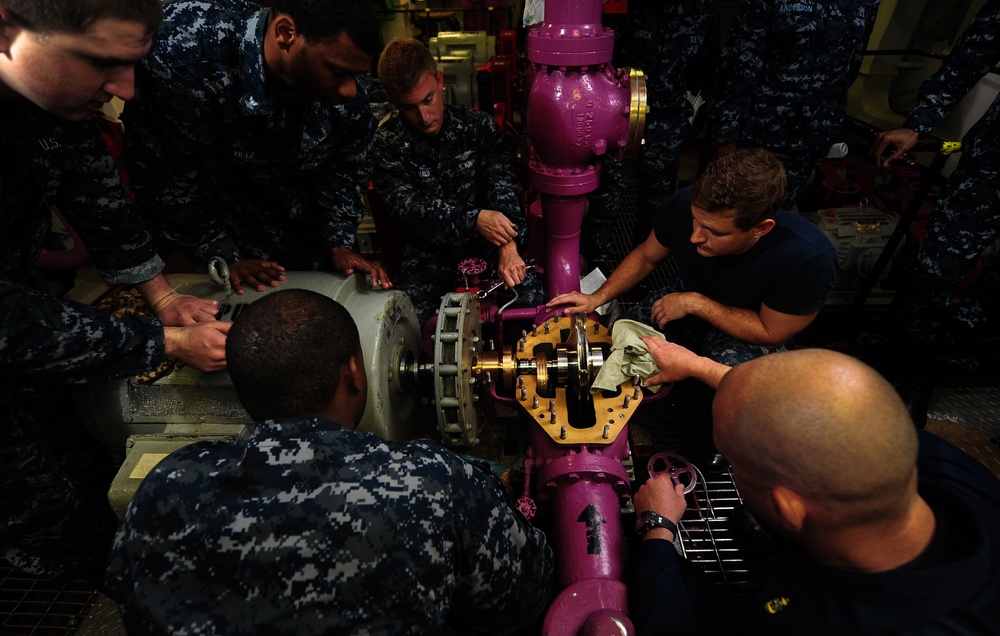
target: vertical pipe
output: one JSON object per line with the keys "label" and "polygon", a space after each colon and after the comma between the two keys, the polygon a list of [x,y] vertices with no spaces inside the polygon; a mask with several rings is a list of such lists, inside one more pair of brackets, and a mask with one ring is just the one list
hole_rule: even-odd
{"label": "vertical pipe", "polygon": [[587,200],[582,196],[562,196],[542,194],[543,218],[546,239],[545,256],[545,289],[548,297],[579,290],[580,272],[580,236]]}
{"label": "vertical pipe", "polygon": [[563,477],[557,496],[551,499],[553,527],[561,529],[554,539],[556,562],[560,564],[557,573],[556,589],[562,589],[581,580],[594,579],[623,580],[626,557],[618,496],[609,484],[593,481],[593,475],[571,475]]}
{"label": "vertical pipe", "polygon": [[603,2],[591,0],[568,0],[558,1],[554,0],[545,3],[544,12],[544,23],[559,25],[568,24],[576,25],[585,24],[602,24]]}

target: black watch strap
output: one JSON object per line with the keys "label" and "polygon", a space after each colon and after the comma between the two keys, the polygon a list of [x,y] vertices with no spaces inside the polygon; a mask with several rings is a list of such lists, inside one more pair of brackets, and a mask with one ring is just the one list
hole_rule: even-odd
{"label": "black watch strap", "polygon": [[643,535],[656,528],[660,527],[671,531],[676,539],[678,535],[678,530],[676,524],[669,519],[651,510],[640,512],[637,518],[636,530],[639,534]]}

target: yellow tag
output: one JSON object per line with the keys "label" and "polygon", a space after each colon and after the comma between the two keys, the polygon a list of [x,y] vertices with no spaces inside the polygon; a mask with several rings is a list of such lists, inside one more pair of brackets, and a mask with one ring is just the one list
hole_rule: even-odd
{"label": "yellow tag", "polygon": [[785,597],[778,597],[765,603],[765,608],[769,614],[774,614],[784,609],[789,604],[790,600]]}
{"label": "yellow tag", "polygon": [[165,453],[145,453],[139,460],[129,476],[130,479],[140,479],[145,478],[152,469],[164,458],[169,454]]}

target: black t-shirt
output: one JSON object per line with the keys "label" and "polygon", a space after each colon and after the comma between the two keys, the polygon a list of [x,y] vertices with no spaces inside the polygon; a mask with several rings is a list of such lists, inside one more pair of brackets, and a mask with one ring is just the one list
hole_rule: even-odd
{"label": "black t-shirt", "polygon": [[740,255],[707,257],[700,255],[690,240],[693,226],[690,202],[690,187],[673,195],[654,220],[654,232],[657,240],[675,256],[687,290],[701,293],[711,299],[724,305],[758,311],[762,303],[774,311],[794,315],[806,315],[822,309],[833,286],[837,267],[836,252],[831,242],[820,230],[796,213],[779,211],[774,217],[776,225],[749,250]]}

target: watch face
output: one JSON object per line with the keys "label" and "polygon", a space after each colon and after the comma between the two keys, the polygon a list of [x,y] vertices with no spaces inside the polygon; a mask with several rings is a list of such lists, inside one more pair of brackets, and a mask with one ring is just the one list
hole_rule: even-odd
{"label": "watch face", "polygon": [[646,511],[640,513],[637,517],[636,531],[641,535],[659,527],[667,529],[676,534],[676,526],[668,519],[653,511]]}
{"label": "watch face", "polygon": [[658,516],[655,512],[647,510],[640,513],[637,518],[636,529],[641,535],[655,527],[653,523]]}

